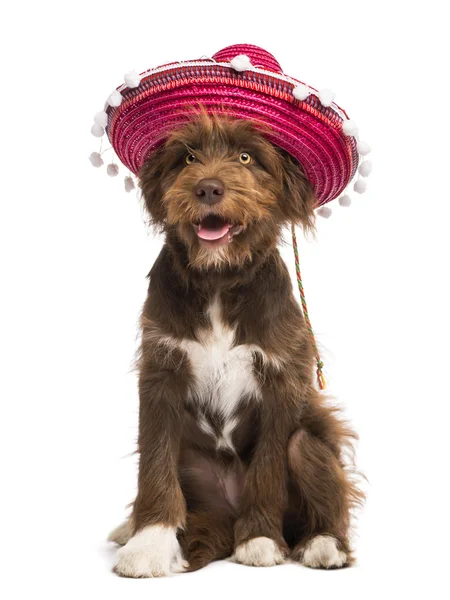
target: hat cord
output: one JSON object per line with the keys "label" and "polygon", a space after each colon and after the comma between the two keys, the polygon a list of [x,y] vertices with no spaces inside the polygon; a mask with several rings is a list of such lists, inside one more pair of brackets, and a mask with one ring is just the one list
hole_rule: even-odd
{"label": "hat cord", "polygon": [[299,256],[295,229],[295,225],[293,222],[291,226],[293,247],[295,259],[295,264],[297,281],[300,294],[301,302],[303,313],[311,339],[316,359],[317,368],[316,371],[318,385],[320,390],[325,389],[326,385],[325,379],[322,370],[324,365],[321,359],[310,320],[307,307],[304,290],[300,269]]}

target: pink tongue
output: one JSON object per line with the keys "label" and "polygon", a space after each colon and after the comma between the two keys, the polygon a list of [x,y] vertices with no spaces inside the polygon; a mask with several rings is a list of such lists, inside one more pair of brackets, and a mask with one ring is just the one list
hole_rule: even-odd
{"label": "pink tongue", "polygon": [[201,238],[207,240],[216,240],[224,236],[228,231],[231,225],[225,224],[220,228],[210,228],[202,226],[197,230],[197,235]]}

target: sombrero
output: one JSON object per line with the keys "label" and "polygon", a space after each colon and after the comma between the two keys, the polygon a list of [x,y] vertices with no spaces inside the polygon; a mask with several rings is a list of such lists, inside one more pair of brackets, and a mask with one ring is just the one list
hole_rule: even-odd
{"label": "sombrero", "polygon": [[[144,72],[140,75],[133,70],[124,76],[124,83],[110,94],[102,111],[96,113],[91,131],[94,136],[101,137],[106,133],[114,153],[129,171],[125,179],[125,189],[129,191],[134,188],[134,178],[143,164],[174,129],[192,118],[192,108],[201,104],[210,113],[220,113],[252,121],[277,146],[285,150],[300,163],[315,192],[319,214],[328,217],[332,210],[324,205],[338,197],[341,206],[348,206],[351,201],[346,189],[355,177],[353,188],[359,194],[366,190],[366,178],[371,172],[371,163],[364,158],[370,151],[369,145],[359,139],[357,126],[334,100],[335,94],[329,89],[317,90],[301,81],[285,75],[276,59],[268,52],[256,46],[244,44],[230,46],[216,53],[213,57],[167,64]],[[103,163],[101,148],[89,156],[92,165],[100,167]],[[108,175],[116,176],[120,169],[113,158],[107,168]]]}

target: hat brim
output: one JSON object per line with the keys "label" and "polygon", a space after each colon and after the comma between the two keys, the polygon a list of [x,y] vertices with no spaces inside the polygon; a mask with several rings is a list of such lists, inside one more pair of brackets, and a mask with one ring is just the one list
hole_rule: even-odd
{"label": "hat brim", "polygon": [[192,118],[192,109],[201,105],[210,113],[220,113],[254,122],[273,143],[286,151],[300,163],[313,187],[319,206],[334,199],[342,193],[355,174],[358,164],[358,156],[355,137],[344,135],[342,126],[347,114],[334,103],[329,107],[323,107],[314,91],[304,100],[297,100],[291,91],[301,82],[280,74],[259,68],[237,72],[227,63],[206,60],[171,64],[144,73],[138,88],[118,87],[123,97],[120,107],[108,107],[108,137],[119,158],[134,174],[138,173],[142,165],[174,129]]}

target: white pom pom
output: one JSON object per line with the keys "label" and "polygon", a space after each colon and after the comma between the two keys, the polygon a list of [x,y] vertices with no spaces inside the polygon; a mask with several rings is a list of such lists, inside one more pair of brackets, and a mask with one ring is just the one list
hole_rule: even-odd
{"label": "white pom pom", "polygon": [[321,103],[324,107],[329,107],[332,103],[334,99],[336,94],[330,89],[324,89],[320,91],[318,96]]}
{"label": "white pom pom", "polygon": [[98,152],[94,152],[90,154],[89,159],[92,165],[93,166],[97,168],[103,166],[104,162],[101,156]]}
{"label": "white pom pom", "polygon": [[114,90],[110,95],[107,100],[107,102],[110,106],[114,107],[118,107],[122,103],[123,97],[118,90]]}
{"label": "white pom pom", "polygon": [[355,136],[358,132],[358,127],[355,122],[351,120],[346,120],[348,121],[344,121],[342,129],[345,135],[351,136]]}
{"label": "white pom pom", "polygon": [[360,155],[365,156],[371,152],[371,148],[369,144],[366,142],[362,141],[358,141],[357,145],[357,149]]}
{"label": "white pom pom", "polygon": [[94,119],[94,123],[104,128],[107,126],[108,120],[108,116],[106,112],[104,111],[100,111],[95,114]]}
{"label": "white pom pom", "polygon": [[129,72],[128,72],[124,75],[124,79],[125,85],[126,85],[130,88],[134,88],[138,87],[141,81],[141,78],[139,74],[134,70]]}
{"label": "white pom pom", "polygon": [[345,207],[349,207],[351,204],[351,197],[348,195],[346,194],[339,197],[338,201],[340,206]]}
{"label": "white pom pom", "polygon": [[367,189],[367,183],[365,180],[361,179],[361,180],[356,181],[353,187],[354,191],[360,194],[364,193]]}
{"label": "white pom pom", "polygon": [[306,99],[310,94],[311,92],[308,86],[307,86],[303,84],[300,84],[293,88],[292,93],[294,97],[298,100],[302,101]]}
{"label": "white pom pom", "polygon": [[230,62],[232,68],[239,72],[241,72],[252,68],[252,64],[249,57],[246,55],[237,55],[237,56],[233,58]]}
{"label": "white pom pom", "polygon": [[119,169],[118,165],[114,164],[115,163],[110,163],[107,167],[107,174],[112,177],[114,177],[118,175]]}
{"label": "white pom pom", "polygon": [[331,208],[327,206],[322,206],[316,211],[318,215],[319,215],[324,218],[328,219],[331,216],[332,212]]}
{"label": "white pom pom", "polygon": [[370,174],[372,170],[372,165],[371,161],[367,160],[366,160],[361,163],[361,164],[358,169],[360,175],[364,177],[368,177]]}
{"label": "white pom pom", "polygon": [[135,187],[134,181],[133,181],[132,177],[128,176],[126,176],[124,180],[124,187],[126,192],[128,192],[132,191]]}
{"label": "white pom pom", "polygon": [[91,134],[96,137],[101,137],[103,136],[105,132],[104,128],[96,123],[95,122],[92,126],[91,130]]}

